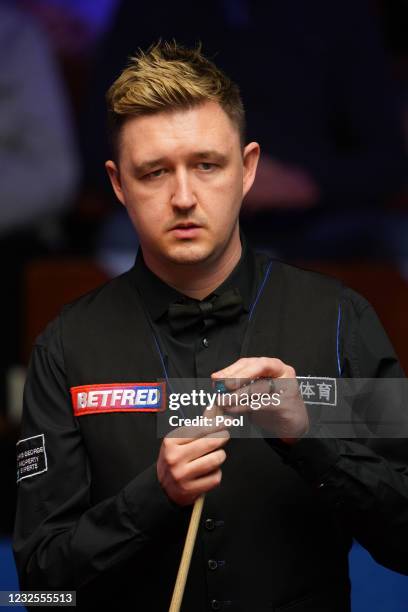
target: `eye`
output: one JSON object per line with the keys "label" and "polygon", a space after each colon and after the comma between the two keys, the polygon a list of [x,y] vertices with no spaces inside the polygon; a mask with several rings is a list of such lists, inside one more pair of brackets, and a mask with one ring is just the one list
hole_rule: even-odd
{"label": "eye", "polygon": [[153,180],[159,178],[164,174],[165,170],[166,169],[162,168],[153,171],[141,177],[143,181],[144,180]]}
{"label": "eye", "polygon": [[216,164],[208,162],[200,162],[198,165],[199,169],[205,172],[209,172],[215,169],[217,166]]}

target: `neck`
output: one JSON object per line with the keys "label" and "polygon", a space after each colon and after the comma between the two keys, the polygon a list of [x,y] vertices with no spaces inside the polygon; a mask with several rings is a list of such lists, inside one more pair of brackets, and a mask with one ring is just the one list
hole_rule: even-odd
{"label": "neck", "polygon": [[145,263],[153,273],[166,283],[184,295],[200,300],[204,298],[214,291],[229,275],[235,267],[241,257],[242,249],[238,230],[236,236],[232,237],[231,241],[222,254],[214,261],[209,261],[191,264],[174,264],[168,267],[168,263],[164,266],[145,258]]}

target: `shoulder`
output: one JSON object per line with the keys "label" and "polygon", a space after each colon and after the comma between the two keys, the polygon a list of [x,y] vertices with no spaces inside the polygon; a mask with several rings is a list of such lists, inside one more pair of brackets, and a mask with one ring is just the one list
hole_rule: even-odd
{"label": "shoulder", "polygon": [[263,259],[262,264],[269,279],[269,285],[272,291],[279,288],[288,295],[288,299],[307,300],[315,302],[322,299],[327,298],[337,301],[341,299],[345,288],[343,284],[340,280],[330,276],[283,262],[279,260],[271,259],[266,262],[263,255]]}
{"label": "shoulder", "polygon": [[340,369],[343,376],[372,378],[380,376],[401,377],[403,373],[391,342],[373,306],[365,297],[336,278],[280,262],[272,261],[271,271],[275,267],[275,276],[271,280],[271,297],[277,286],[282,288],[285,301],[285,309],[293,322],[298,318],[303,321],[305,315],[309,322],[318,328],[329,323],[335,332]]}
{"label": "shoulder", "polygon": [[314,296],[314,301],[320,301],[324,295],[331,296],[335,301],[338,306],[339,317],[341,318],[343,332],[365,324],[371,324],[381,328],[381,323],[373,306],[368,299],[357,291],[343,283],[340,279],[325,274],[272,260],[272,267],[276,269],[276,277],[280,277],[284,279],[287,285],[291,287],[294,293],[298,292],[299,298],[304,291],[303,297],[307,294],[311,297]]}
{"label": "shoulder", "polygon": [[114,278],[63,307],[61,314],[62,320],[64,324],[73,323],[78,324],[87,325],[99,322],[105,324],[107,324],[122,316],[127,312],[135,308],[135,304],[139,302],[137,287],[133,274],[133,268],[120,276]]}
{"label": "shoulder", "polygon": [[305,268],[293,265],[277,260],[269,258],[267,262],[264,255],[260,253],[265,269],[269,261],[270,269],[270,276],[275,279],[279,277],[284,280],[287,284],[295,288],[303,289],[327,291],[336,296],[340,306],[347,309],[359,319],[364,313],[375,312],[372,304],[361,294],[357,291],[346,285],[339,278]]}
{"label": "shoulder", "polygon": [[343,287],[343,284],[337,279],[328,275],[290,264],[277,260],[271,260],[272,264],[272,268],[276,268],[279,273],[292,282],[299,282],[303,284],[321,285],[322,287],[326,286],[331,287]]}
{"label": "shoulder", "polygon": [[131,269],[123,274],[108,281],[71,302],[64,305],[58,315],[52,320],[48,324],[35,341],[35,347],[51,348],[58,344],[60,338],[75,329],[75,334],[90,333],[92,329],[110,327],[127,313],[139,305],[137,286]]}

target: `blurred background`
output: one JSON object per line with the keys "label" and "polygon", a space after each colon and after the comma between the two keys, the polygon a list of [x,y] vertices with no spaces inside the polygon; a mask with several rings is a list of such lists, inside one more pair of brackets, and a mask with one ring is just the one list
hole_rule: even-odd
{"label": "blurred background", "polygon": [[[120,205],[114,199],[103,167],[109,153],[105,129],[105,92],[138,47],[144,48],[161,37],[194,46],[200,39],[204,51],[240,85],[248,120],[248,139],[261,143],[262,155],[255,185],[243,205],[242,224],[250,242],[280,259],[336,276],[367,297],[375,307],[407,372],[408,368],[408,0],[284,0],[207,0],[204,6],[186,0],[143,3],[131,0],[0,0],[0,263],[3,280],[0,400],[0,590],[18,589],[10,546],[15,510],[15,444],[18,438],[25,371],[34,339],[62,305],[133,265],[139,241]],[[381,568],[356,544],[350,556],[353,587],[353,611],[396,612],[408,609],[408,578]]]}

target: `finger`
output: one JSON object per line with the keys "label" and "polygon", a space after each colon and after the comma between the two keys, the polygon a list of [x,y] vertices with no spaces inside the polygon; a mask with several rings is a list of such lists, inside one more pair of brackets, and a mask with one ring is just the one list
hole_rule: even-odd
{"label": "finger", "polygon": [[211,453],[225,446],[230,438],[230,434],[225,428],[221,435],[212,434],[212,435],[191,441],[188,445],[184,445],[178,448],[181,452],[180,461],[189,462],[193,461],[209,453]]}
{"label": "finger", "polygon": [[[244,376],[246,377],[241,377],[222,379],[223,384],[225,389],[220,392],[220,396],[224,395],[230,391],[233,392],[242,387],[245,387],[253,382],[251,378]],[[217,398],[216,405],[220,405],[219,398]]]}
{"label": "finger", "polygon": [[166,438],[173,439],[180,445],[186,444],[200,438],[210,435],[216,436],[225,429],[225,427],[222,423],[217,425],[215,423],[215,419],[209,418],[209,425],[197,426],[185,426],[174,429],[166,435]]}
{"label": "finger", "polygon": [[[227,367],[212,373],[211,377],[214,379],[231,379],[240,378],[242,373],[246,371],[252,365],[256,363],[259,358],[241,358],[235,362]],[[248,378],[247,374],[243,374],[241,378]]]}
{"label": "finger", "polygon": [[186,463],[224,446],[230,440],[230,435],[224,425],[224,430],[213,433],[209,436],[190,440],[185,444],[181,444],[179,439],[172,440],[167,437],[163,440],[164,450],[167,463],[174,466]]}
{"label": "finger", "polygon": [[268,410],[285,405],[289,405],[292,400],[299,397],[299,386],[296,378],[283,378],[273,379],[268,377],[254,380],[249,385],[245,385],[231,392],[222,394],[220,398],[222,408],[227,414],[240,413],[245,413],[260,410]]}
{"label": "finger", "polygon": [[200,478],[209,474],[210,474],[219,469],[226,459],[227,455],[224,449],[217,449],[217,450],[200,457],[188,463],[185,467],[185,477],[187,480]]}
{"label": "finger", "polygon": [[233,405],[225,408],[225,412],[228,414],[243,414],[247,413],[252,412],[253,409],[250,406],[246,405]]}
{"label": "finger", "polygon": [[[270,397],[270,405],[274,406],[281,405],[299,395],[299,385],[296,377],[283,377],[271,379],[270,377],[257,379],[250,384],[250,385],[240,389],[236,392],[238,396],[248,394],[250,397],[255,395],[262,396],[262,407],[268,408],[269,404],[263,400],[268,396]],[[277,396],[279,399],[279,404],[277,404]]]}
{"label": "finger", "polygon": [[215,472],[194,480],[188,485],[188,493],[193,497],[197,496],[201,494],[209,491],[220,484],[222,479],[222,473],[221,469],[217,469]]}
{"label": "finger", "polygon": [[[254,379],[262,377],[271,377],[275,378],[284,377],[292,377],[296,376],[294,369],[287,365],[277,358],[261,357],[255,358],[244,358],[227,367],[212,374],[212,378],[237,379],[241,378]],[[228,383],[228,388],[231,388]]]}
{"label": "finger", "polygon": [[[259,366],[254,367],[251,371],[247,366],[242,371],[240,377],[223,379],[223,383],[228,392],[229,391],[235,392],[239,390],[242,393],[251,393],[255,392],[259,393],[271,391],[272,386],[271,381],[273,380],[272,376],[263,376],[261,377],[254,374],[260,371]],[[221,394],[225,396],[225,392]],[[247,374],[253,374],[251,376]],[[219,401],[217,405],[220,405]]]}
{"label": "finger", "polygon": [[[253,381],[248,385],[245,385],[227,396],[223,395],[221,399],[223,408],[228,414],[241,413],[245,413],[255,411],[262,409],[269,409],[273,406],[277,405],[276,397],[272,395],[276,393],[274,379],[270,378],[261,378]],[[230,399],[234,398],[233,402],[225,401]]]}
{"label": "finger", "polygon": [[236,393],[238,397],[245,394],[247,395],[258,394],[270,394],[275,390],[274,379],[270,377],[264,377],[251,380],[249,383],[244,385],[237,389]]}

